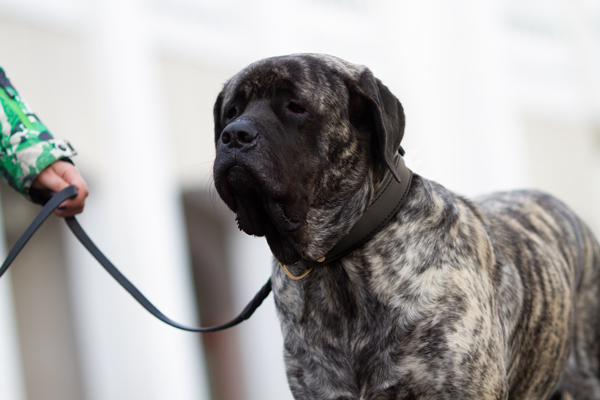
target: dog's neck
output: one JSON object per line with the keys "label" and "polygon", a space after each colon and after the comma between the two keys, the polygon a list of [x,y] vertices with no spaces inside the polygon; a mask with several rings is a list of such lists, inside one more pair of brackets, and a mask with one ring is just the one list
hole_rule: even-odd
{"label": "dog's neck", "polygon": [[288,270],[287,266],[280,263],[281,267],[290,278],[296,280],[305,277],[313,268],[327,265],[344,257],[363,245],[384,227],[399,210],[408,193],[412,179],[412,171],[406,167],[403,157],[398,156],[395,165],[401,179],[400,183],[396,181],[391,173],[387,174],[372,202],[363,215],[350,230],[325,256],[315,261],[303,259],[294,264],[294,271],[299,271],[300,275],[294,275]]}

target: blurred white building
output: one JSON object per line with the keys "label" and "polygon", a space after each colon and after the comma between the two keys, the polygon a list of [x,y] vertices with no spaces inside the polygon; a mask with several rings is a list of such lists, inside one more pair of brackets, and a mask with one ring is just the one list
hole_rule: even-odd
{"label": "blurred white building", "polygon": [[[225,322],[239,312],[270,275],[270,253],[263,239],[251,238],[237,232],[232,214],[225,210],[212,187],[213,136],[212,105],[225,80],[246,65],[263,57],[300,52],[324,52],[369,66],[403,103],[407,118],[404,146],[412,170],[467,196],[509,188],[537,187],[566,200],[600,235],[600,2],[589,0],[398,1],[394,0],[255,0],[0,0],[0,65],[55,136],[70,139],[80,154],[74,160],[92,189],[81,223],[103,251],[166,314],[182,323],[209,325]],[[201,336],[169,328],[146,313],[90,258],[56,218],[41,229],[0,284],[0,398],[8,400],[273,400],[290,399],[282,363],[282,342],[271,297],[245,324],[226,332]],[[2,185],[4,243],[12,244],[38,210]]]}

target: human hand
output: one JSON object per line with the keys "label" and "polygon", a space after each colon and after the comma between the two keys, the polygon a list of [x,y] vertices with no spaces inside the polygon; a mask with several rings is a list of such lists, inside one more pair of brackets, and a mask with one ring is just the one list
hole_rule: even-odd
{"label": "human hand", "polygon": [[86,183],[80,175],[76,167],[69,162],[60,160],[53,163],[39,174],[32,183],[33,188],[54,193],[56,193],[70,185],[75,185],[79,194],[76,197],[69,199],[62,203],[60,207],[55,210],[54,214],[60,217],[69,217],[82,212],[85,205],[85,200],[89,193]]}

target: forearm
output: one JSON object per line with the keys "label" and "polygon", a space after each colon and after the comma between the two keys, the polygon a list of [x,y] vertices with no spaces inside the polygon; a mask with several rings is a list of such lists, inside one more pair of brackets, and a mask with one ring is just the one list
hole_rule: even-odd
{"label": "forearm", "polygon": [[34,179],[45,169],[57,160],[75,155],[75,151],[67,141],[54,139],[49,131],[28,106],[6,77],[4,71],[0,67],[0,129],[1,133],[0,140],[0,176],[12,187],[25,196],[29,196],[29,190]]}

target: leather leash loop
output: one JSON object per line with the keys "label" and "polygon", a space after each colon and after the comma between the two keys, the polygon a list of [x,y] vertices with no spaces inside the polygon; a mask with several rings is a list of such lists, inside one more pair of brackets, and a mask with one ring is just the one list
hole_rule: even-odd
{"label": "leather leash loop", "polygon": [[[211,327],[190,327],[176,322],[167,317],[150,302],[107,258],[97,247],[85,232],[78,222],[75,217],[67,217],[65,220],[69,228],[81,243],[115,280],[149,312],[158,319],[169,325],[182,330],[194,332],[212,332],[226,329],[234,326],[249,318],[262,303],[271,291],[271,278],[265,284],[239,315],[230,321],[223,324]],[[44,206],[10,251],[0,269],[0,277],[4,274],[14,260],[32,236],[52,212],[66,200],[77,195],[76,187],[72,185],[54,195]]]}

